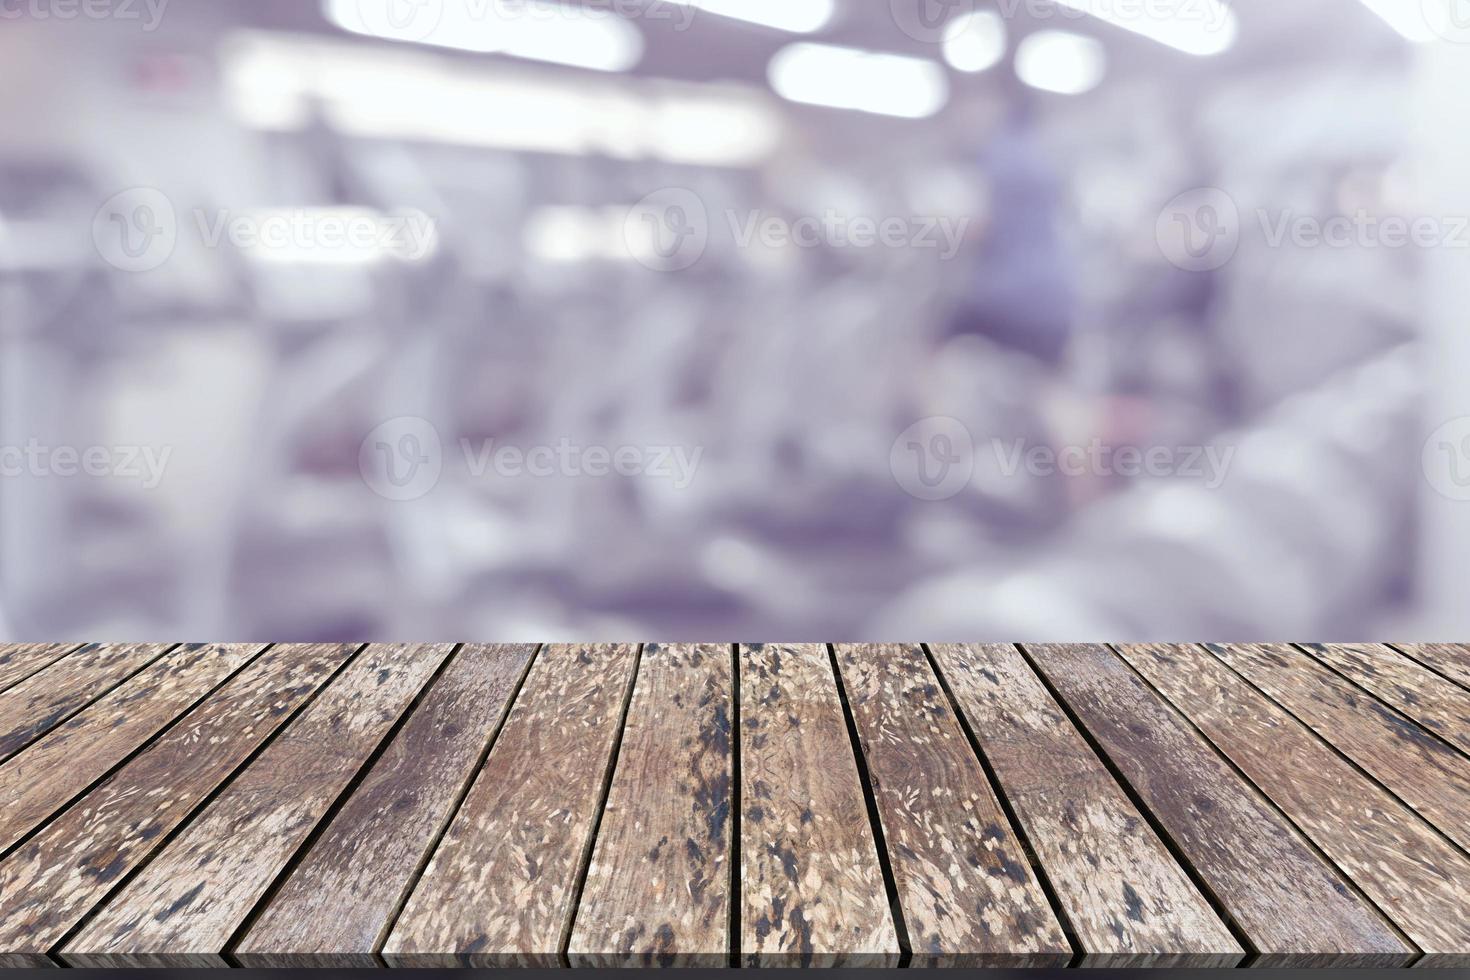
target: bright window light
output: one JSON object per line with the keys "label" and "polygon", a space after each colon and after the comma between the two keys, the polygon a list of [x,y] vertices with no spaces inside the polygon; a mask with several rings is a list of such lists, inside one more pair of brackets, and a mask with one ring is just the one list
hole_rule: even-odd
{"label": "bright window light", "polygon": [[946,28],[943,50],[946,61],[956,70],[964,72],[981,72],[995,65],[1005,56],[1007,36],[1003,18],[995,11],[985,10],[970,13],[957,18]]}
{"label": "bright window light", "polygon": [[835,0],[681,0],[685,5],[715,15],[794,33],[812,33],[825,28],[831,21],[835,13]]}
{"label": "bright window light", "polygon": [[1426,5],[1405,0],[1362,0],[1362,3],[1403,37],[1414,42],[1427,42],[1435,40],[1438,36],[1432,28],[1428,19],[1425,15]]}
{"label": "bright window light", "polygon": [[941,65],[926,59],[811,43],[790,44],[773,56],[768,72],[772,87],[780,96],[795,102],[907,118],[925,118],[939,111],[948,100],[948,80]]}
{"label": "bright window light", "polygon": [[1028,36],[1019,44],[1014,66],[1018,77],[1027,85],[1045,91],[1070,95],[1080,94],[1092,90],[1101,82],[1106,70],[1106,55],[1102,44],[1093,38],[1062,31],[1041,31]]}
{"label": "bright window light", "polygon": [[[1061,5],[1183,52],[1199,56],[1217,55],[1232,47],[1238,34],[1238,19],[1234,11],[1219,0],[1152,0],[1146,3],[1120,3],[1116,0],[1057,0]],[[1408,0],[1382,0],[1382,2],[1413,6]]]}
{"label": "bright window light", "polygon": [[424,3],[411,0],[323,0],[324,15],[335,25],[349,32],[385,39],[490,54],[499,54],[602,71],[626,71],[637,65],[643,54],[643,34],[625,19],[607,10],[566,6],[549,0],[448,0]]}

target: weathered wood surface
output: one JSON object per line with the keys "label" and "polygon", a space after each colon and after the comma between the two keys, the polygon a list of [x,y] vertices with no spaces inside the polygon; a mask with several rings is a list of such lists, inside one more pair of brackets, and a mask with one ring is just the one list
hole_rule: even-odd
{"label": "weathered wood surface", "polygon": [[747,645],[740,648],[742,856],[740,943],[744,964],[751,966],[897,966],[901,952],[863,791],[828,651],[824,646]]}
{"label": "weathered wood surface", "polygon": [[985,774],[922,649],[913,645],[836,646],[835,652],[871,779],[915,965],[983,967],[1030,966],[1066,966],[1074,954],[1019,841],[1006,819]]}
{"label": "weathered wood surface", "polygon": [[1384,645],[1305,645],[1308,652],[1405,715],[1465,752],[1470,754],[1470,690],[1462,688],[1411,659]]}
{"label": "weathered wood surface", "polygon": [[1470,848],[1470,759],[1423,730],[1420,726],[1349,683],[1300,650],[1282,645],[1212,645],[1208,648],[1248,680],[1276,700],[1462,847]]}
{"label": "weathered wood surface", "polygon": [[1309,966],[1470,966],[1470,692],[1467,647],[1310,646],[743,646],[445,646],[0,646],[0,732],[18,743],[0,763],[0,966],[355,966],[752,965],[1157,966]]}
{"label": "weathered wood surface", "polygon": [[162,655],[170,646],[154,644],[93,644],[82,648],[29,677],[0,695],[0,761],[5,760]]}
{"label": "weathered wood surface", "polygon": [[281,646],[269,649],[155,743],[62,814],[0,864],[0,966],[48,965],[45,955],[118,885],[156,851],[171,832],[294,713],[358,648],[344,645]]}
{"label": "weathered wood surface", "polygon": [[262,650],[263,645],[190,645],[171,652],[0,766],[0,854],[10,847],[186,711]]}
{"label": "weathered wood surface", "polygon": [[1396,648],[1466,688],[1470,688],[1470,644],[1395,644]]}
{"label": "weathered wood surface", "polygon": [[1219,902],[1261,955],[1254,963],[1265,967],[1405,965],[1415,954],[1366,901],[1353,893],[1337,870],[1326,863],[1285,819],[1215,753],[1213,748],[1109,649],[1096,645],[1025,645],[1029,655],[1094,736]]}
{"label": "weathered wood surface", "polygon": [[1014,645],[933,645],[931,651],[1042,864],[1085,953],[1081,965],[1111,968],[1152,967],[1229,967],[1241,963],[1246,953],[1062,710]]}
{"label": "weathered wood surface", "polygon": [[232,953],[243,967],[376,967],[375,956],[429,853],[453,814],[451,808],[477,773],[477,768],[537,647],[533,645],[470,645],[460,650],[379,761],[291,874]]}
{"label": "weathered wood surface", "polygon": [[293,855],[452,651],[451,645],[376,645],[368,647],[253,763],[63,948],[63,956],[71,965],[180,967],[221,964],[219,955]]}
{"label": "weathered wood surface", "polygon": [[731,954],[731,837],[733,650],[723,645],[649,645],[643,653],[620,753],[570,942],[569,956],[574,966],[649,966],[709,967],[728,964]]}
{"label": "weathered wood surface", "polygon": [[382,950],[386,961],[397,967],[493,967],[558,965],[572,917],[577,885],[587,864],[594,827],[603,802],[607,774],[633,682],[638,647],[628,645],[562,646],[545,647],[538,655],[484,767]]}
{"label": "weathered wood surface", "polygon": [[0,649],[0,693],[42,669],[59,660],[70,652],[79,648],[82,644],[70,643],[51,643],[47,644],[30,644],[8,645]]}
{"label": "weathered wood surface", "polygon": [[1296,720],[1198,647],[1133,646],[1121,648],[1121,653],[1187,716],[1361,888],[1419,948],[1429,954],[1425,966],[1470,965],[1470,859],[1435,832],[1403,804],[1360,773]]}

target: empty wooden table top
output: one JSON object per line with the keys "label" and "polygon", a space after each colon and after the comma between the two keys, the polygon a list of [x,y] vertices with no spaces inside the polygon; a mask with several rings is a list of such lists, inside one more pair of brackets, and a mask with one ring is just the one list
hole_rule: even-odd
{"label": "empty wooden table top", "polygon": [[0,645],[0,966],[116,966],[1437,966],[1470,964],[1470,646],[1273,646],[915,645]]}

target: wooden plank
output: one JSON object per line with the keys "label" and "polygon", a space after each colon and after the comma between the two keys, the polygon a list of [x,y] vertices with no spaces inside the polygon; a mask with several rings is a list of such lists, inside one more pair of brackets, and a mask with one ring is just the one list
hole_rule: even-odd
{"label": "wooden plank", "polygon": [[733,650],[721,645],[649,645],[643,654],[614,778],[570,942],[569,956],[573,966],[651,966],[706,967],[728,965],[730,950],[730,820],[732,777]]}
{"label": "wooden plank", "polygon": [[471,645],[460,650],[363,783],[287,879],[233,953],[243,967],[373,967],[386,934],[435,843],[453,815],[452,808],[472,779],[537,648],[533,645]]}
{"label": "wooden plank", "polygon": [[1399,650],[1461,685],[1470,689],[1470,644],[1394,644]]}
{"label": "wooden plank", "polygon": [[1121,653],[1180,709],[1369,896],[1418,947],[1426,952],[1431,966],[1470,965],[1470,859],[1439,835],[1397,799],[1366,778],[1296,720],[1198,647],[1135,646],[1121,648]]}
{"label": "wooden plank", "polygon": [[358,648],[344,645],[292,646],[273,646],[150,747],[30,839],[0,865],[0,965],[23,966],[51,962],[44,956],[120,883],[153,854],[173,830],[292,715]]}
{"label": "wooden plank", "polygon": [[0,767],[0,854],[9,848],[141,746],[259,653],[264,645],[193,645],[172,651],[32,745]]}
{"label": "wooden plank", "polygon": [[43,644],[10,644],[0,645],[0,693],[56,662],[82,645],[74,643],[47,643]]}
{"label": "wooden plank", "polygon": [[1400,966],[1415,955],[1373,908],[1350,890],[1340,873],[1317,854],[1290,823],[1235,772],[1197,732],[1110,650],[1100,645],[1027,645],[1028,654],[1128,781],[1193,868],[1261,956],[1252,965],[1276,967],[1361,966]]}
{"label": "wooden plank", "polygon": [[270,746],[119,893],[63,949],[62,956],[71,966],[177,967],[225,965],[220,954],[281,871],[454,648],[450,645],[396,645],[368,646]]}
{"label": "wooden plank", "polygon": [[1282,645],[1209,645],[1210,650],[1296,716],[1457,843],[1470,849],[1470,760],[1408,719],[1366,694],[1298,649]]}
{"label": "wooden plank", "polygon": [[897,967],[901,953],[860,779],[829,655],[824,646],[751,645],[740,647],[742,844],[741,935],[738,945],[747,966]]}
{"label": "wooden plank", "polygon": [[0,695],[0,762],[6,759],[65,721],[88,704],[161,656],[170,646],[155,644],[95,644],[86,646],[35,674]]}
{"label": "wooden plank", "polygon": [[638,648],[630,644],[545,647],[536,659],[486,763],[383,949],[384,960],[395,967],[558,967],[573,911],[577,885],[587,862],[611,760],[634,677]]}
{"label": "wooden plank", "polygon": [[1310,644],[1303,647],[1312,655],[1401,712],[1465,752],[1470,754],[1470,691],[1462,688],[1411,659],[1384,645],[1332,645]]}
{"label": "wooden plank", "polygon": [[871,780],[915,965],[972,967],[1066,966],[1074,954],[967,738],[921,648],[913,645],[836,646],[838,662]]}
{"label": "wooden plank", "polygon": [[1111,968],[1164,967],[1228,967],[1240,964],[1246,953],[1061,709],[1015,646],[1008,645],[933,645],[931,651],[1034,848],[1084,952],[1081,966]]}

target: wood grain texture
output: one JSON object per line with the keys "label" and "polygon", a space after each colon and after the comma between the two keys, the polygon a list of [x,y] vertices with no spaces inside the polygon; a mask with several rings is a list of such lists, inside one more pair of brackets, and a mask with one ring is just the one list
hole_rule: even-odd
{"label": "wood grain texture", "polygon": [[1465,752],[1470,754],[1470,692],[1385,645],[1304,645],[1309,653],[1413,720]]}
{"label": "wood grain texture", "polygon": [[1430,667],[1464,687],[1470,688],[1470,644],[1394,644],[1397,648],[1418,661]]}
{"label": "wood grain texture", "polygon": [[481,773],[408,902],[383,951],[385,961],[396,967],[556,967],[569,930],[577,885],[586,866],[609,767],[633,681],[638,649],[631,645],[559,646],[545,647],[537,657]]}
{"label": "wood grain texture", "polygon": [[741,734],[742,867],[740,945],[745,966],[897,967],[900,950],[863,791],[829,655],[825,646],[748,645],[740,648]]}
{"label": "wood grain texture", "polygon": [[191,707],[263,649],[263,645],[190,645],[174,650],[0,766],[0,853],[6,850]]}
{"label": "wood grain texture", "polygon": [[0,695],[0,761],[5,760],[162,655],[170,646],[155,644],[87,645],[31,676]]}
{"label": "wood grain texture", "polygon": [[48,643],[44,644],[0,644],[0,693],[79,648],[82,644],[68,643]]}
{"label": "wood grain texture", "polygon": [[452,645],[373,645],[364,650],[282,734],[64,947],[62,957],[73,966],[189,967],[222,965],[219,955],[296,851],[452,651]]}
{"label": "wood grain texture", "polygon": [[1025,645],[1026,650],[1144,802],[1223,907],[1261,955],[1252,965],[1279,967],[1360,966],[1401,966],[1415,955],[1371,906],[1351,892],[1338,870],[1327,864],[1286,820],[1216,754],[1215,750],[1108,648],[1096,645]]}
{"label": "wood grain texture", "polygon": [[155,743],[54,820],[0,864],[0,965],[35,965],[54,946],[134,870],[155,853],[171,832],[292,715],[358,648],[344,645],[281,646],[269,649]]}
{"label": "wood grain texture", "polygon": [[1457,843],[1470,849],[1470,759],[1426,732],[1420,726],[1349,683],[1300,650],[1284,645],[1210,645],[1209,650],[1282,705]]}
{"label": "wood grain texture", "polygon": [[1085,954],[1080,965],[1110,968],[1161,967],[1228,967],[1240,964],[1246,953],[1052,697],[1014,645],[933,645],[930,650],[974,732],[1045,871]]}
{"label": "wood grain texture", "polygon": [[914,645],[836,646],[837,659],[870,776],[916,966],[1001,967],[1068,965],[1074,953],[983,770],[922,649]]}
{"label": "wood grain texture", "polygon": [[287,879],[233,953],[243,967],[373,967],[387,931],[432,847],[452,815],[452,809],[475,772],[537,647],[533,645],[471,645],[460,650],[376,765]]}
{"label": "wood grain texture", "polygon": [[617,765],[568,950],[573,966],[631,966],[704,967],[727,965],[730,955],[731,881],[730,839],[732,771],[733,650],[723,645],[649,645],[643,653]]}
{"label": "wood grain texture", "polygon": [[1358,772],[1296,720],[1198,647],[1124,646],[1120,652],[1160,689],[1370,897],[1418,947],[1428,953],[1428,966],[1470,965],[1470,859],[1432,830],[1407,807]]}

